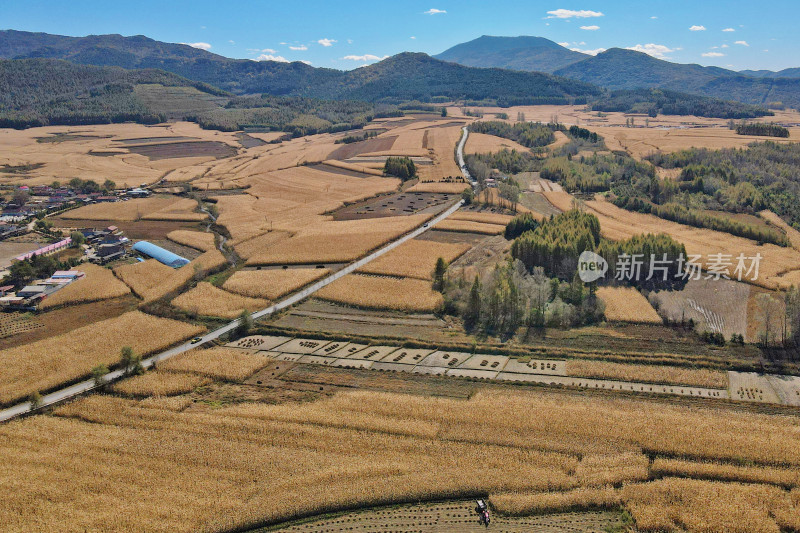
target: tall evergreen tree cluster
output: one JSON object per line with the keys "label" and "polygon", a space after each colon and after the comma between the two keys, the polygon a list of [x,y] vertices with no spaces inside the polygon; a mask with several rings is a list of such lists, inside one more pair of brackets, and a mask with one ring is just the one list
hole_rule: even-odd
{"label": "tall evergreen tree cluster", "polygon": [[404,181],[415,178],[417,174],[415,165],[412,159],[408,157],[388,157],[385,162],[384,169],[385,174],[397,177]]}

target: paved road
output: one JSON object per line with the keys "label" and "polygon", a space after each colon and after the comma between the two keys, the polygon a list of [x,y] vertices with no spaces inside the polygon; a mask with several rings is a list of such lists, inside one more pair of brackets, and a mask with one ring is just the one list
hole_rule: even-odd
{"label": "paved road", "polygon": [[463,133],[458,145],[457,150],[457,155],[458,163],[462,173],[467,181],[470,182],[473,188],[478,184],[470,175],[465,162],[463,152],[464,147],[468,137],[469,131],[467,125],[462,128]]}
{"label": "paved road", "polygon": [[[405,242],[418,236],[449,216],[461,207],[463,201],[460,200],[429,222],[387,245],[284,300],[265,309],[253,313],[252,318],[257,319],[271,315],[278,311],[294,305],[334,281],[354,271]],[[238,319],[222,327],[205,334],[199,342],[193,344],[188,342],[153,356],[142,361],[142,366],[149,369],[153,364],[189,350],[207,342],[214,340],[236,328],[240,324]],[[48,406],[92,390],[97,386],[93,380],[87,380],[43,396],[41,407]],[[0,422],[6,421],[29,412],[31,407],[29,402],[24,402],[0,411]],[[122,378],[123,374],[120,370],[108,373],[104,378],[104,382],[110,382]],[[466,138],[466,134],[459,145],[459,155]]]}

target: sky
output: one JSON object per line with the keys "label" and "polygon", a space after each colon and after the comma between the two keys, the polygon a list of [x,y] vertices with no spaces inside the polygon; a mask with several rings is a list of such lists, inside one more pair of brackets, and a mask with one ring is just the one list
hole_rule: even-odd
{"label": "sky", "polygon": [[483,35],[511,36],[528,35],[545,37],[570,48],[594,54],[610,47],[632,48],[672,62],[711,65],[734,69],[780,69],[800,66],[800,33],[796,28],[800,13],[800,0],[745,1],[741,0],[621,0],[590,1],[520,0],[411,0],[399,2],[388,0],[288,0],[279,1],[141,0],[127,1],[105,0],[1,0],[0,5],[0,28],[78,36],[112,33],[147,36],[160,41],[186,43],[227,57],[285,61],[303,61],[315,66],[349,70],[404,51],[424,52],[432,55]]}

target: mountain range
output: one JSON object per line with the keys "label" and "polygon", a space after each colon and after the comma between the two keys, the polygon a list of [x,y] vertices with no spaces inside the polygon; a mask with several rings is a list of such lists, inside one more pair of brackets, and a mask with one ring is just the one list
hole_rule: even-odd
{"label": "mountain range", "polygon": [[764,105],[775,102],[800,107],[800,68],[786,69],[779,72],[765,71],[746,71],[738,72],[718,67],[707,67],[696,64],[679,64],[656,58],[644,53],[628,49],[612,48],[593,56],[573,51],[547,39],[527,36],[513,37],[482,36],[470,42],[459,44],[435,56],[436,58],[471,66],[510,68],[532,71],[541,71],[594,84],[611,90],[626,89],[660,88],[713,97],[739,100],[746,103]]}

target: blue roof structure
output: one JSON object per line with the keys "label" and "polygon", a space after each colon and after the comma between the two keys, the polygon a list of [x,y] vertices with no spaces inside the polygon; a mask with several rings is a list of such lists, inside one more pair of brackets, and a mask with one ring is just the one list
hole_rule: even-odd
{"label": "blue roof structure", "polygon": [[153,258],[166,265],[174,268],[178,268],[190,263],[189,260],[151,243],[147,241],[138,241],[133,245],[133,249],[138,252]]}

